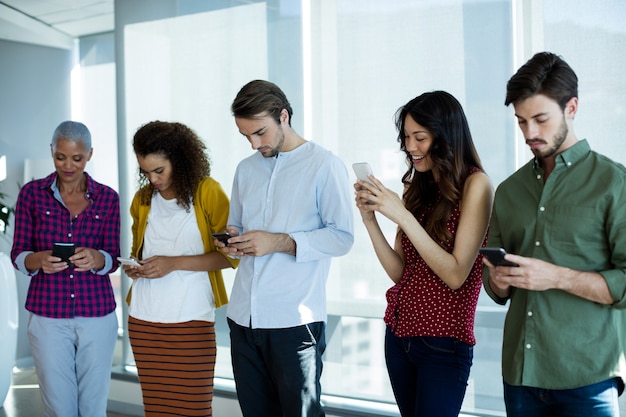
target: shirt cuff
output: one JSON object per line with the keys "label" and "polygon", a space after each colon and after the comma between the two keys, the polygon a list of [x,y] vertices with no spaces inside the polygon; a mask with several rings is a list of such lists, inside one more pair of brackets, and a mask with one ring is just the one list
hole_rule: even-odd
{"label": "shirt cuff", "polygon": [[34,253],[34,251],[26,251],[22,252],[17,256],[15,260],[15,264],[17,265],[19,271],[28,276],[32,276],[36,275],[39,271],[39,269],[38,269],[34,271],[28,271],[25,265],[25,258],[29,255]]}
{"label": "shirt cuff", "polygon": [[295,257],[297,262],[302,259],[305,259],[310,250],[309,243],[305,232],[301,232],[288,233],[290,238],[294,241],[296,246],[296,250]]}
{"label": "shirt cuff", "polygon": [[103,268],[97,271],[93,269],[92,268],[91,272],[97,275],[105,275],[111,270],[113,262],[112,259],[111,255],[107,252],[103,250],[99,250],[100,253],[102,253],[105,259],[105,263]]}

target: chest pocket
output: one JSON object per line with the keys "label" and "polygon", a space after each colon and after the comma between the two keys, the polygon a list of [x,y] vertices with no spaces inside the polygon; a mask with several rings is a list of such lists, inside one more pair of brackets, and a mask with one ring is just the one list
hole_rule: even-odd
{"label": "chest pocket", "polygon": [[66,234],[70,227],[71,221],[69,212],[65,210],[57,208],[42,208],[35,211],[33,228],[41,240],[46,241],[59,241],[64,242],[70,239]]}
{"label": "chest pocket", "polygon": [[51,209],[39,209],[35,215],[35,220],[34,229],[40,241],[53,242],[73,242],[80,246],[91,246],[95,243],[93,239],[99,240],[104,234],[104,229],[107,219],[107,214],[87,209],[82,213],[72,222],[69,212],[63,209],[53,208]]}
{"label": "chest pocket", "polygon": [[73,231],[76,235],[76,239],[79,241],[85,238],[93,245],[95,243],[94,238],[97,242],[102,236],[106,235],[104,228],[107,224],[107,215],[104,213],[87,209],[87,210],[80,214],[74,222],[72,226]]}
{"label": "chest pocket", "polygon": [[606,245],[606,238],[604,232],[604,226],[603,222],[604,216],[598,214],[596,208],[592,207],[574,206],[555,206],[553,213],[553,218],[548,220],[547,224],[551,225],[549,232],[550,240],[554,247],[567,251],[572,248],[578,250],[585,247],[590,248],[599,249]]}

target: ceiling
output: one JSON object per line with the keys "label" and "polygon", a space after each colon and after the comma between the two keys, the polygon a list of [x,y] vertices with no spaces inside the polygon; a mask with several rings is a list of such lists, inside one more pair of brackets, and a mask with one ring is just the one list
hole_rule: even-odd
{"label": "ceiling", "polygon": [[67,49],[71,49],[75,38],[87,35],[114,31],[114,0],[0,0],[0,39],[10,40]]}

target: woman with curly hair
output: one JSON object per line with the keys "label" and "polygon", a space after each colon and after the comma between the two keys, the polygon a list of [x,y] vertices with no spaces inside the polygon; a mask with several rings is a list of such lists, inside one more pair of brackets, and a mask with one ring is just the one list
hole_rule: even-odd
{"label": "woman with curly hair", "polygon": [[[402,416],[458,416],[463,401],[473,357],[475,311],[481,286],[482,260],[477,249],[485,245],[493,195],[492,183],[482,169],[462,107],[452,95],[442,91],[421,94],[398,110],[396,118],[400,147],[407,157],[408,169],[402,179],[404,190],[402,199],[371,175],[372,185],[360,180],[355,184],[356,202],[378,258],[394,285],[387,292],[385,356],[392,387]],[[398,225],[394,246],[388,243],[376,219],[376,211]]]}
{"label": "woman with curly hair", "polygon": [[154,121],[141,126],[134,136],[133,147],[139,166],[140,187],[131,204],[133,242],[131,255],[139,260],[140,266],[124,265],[124,271],[133,281],[129,302],[129,334],[142,389],[145,416],[168,415],[211,416],[216,345],[214,325],[215,309],[227,303],[227,295],[220,270],[229,267],[236,268],[238,261],[227,256],[215,247],[211,234],[225,230],[229,209],[229,201],[220,184],[210,177],[210,163],[204,144],[192,129],[180,123]]}

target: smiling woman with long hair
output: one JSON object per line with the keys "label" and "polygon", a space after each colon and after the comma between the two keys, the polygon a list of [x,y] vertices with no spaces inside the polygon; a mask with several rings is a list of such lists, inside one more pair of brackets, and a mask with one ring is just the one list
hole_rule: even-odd
{"label": "smiling woman with long hair", "polygon": [[[400,147],[406,156],[408,168],[402,179],[404,190],[402,198],[387,188],[376,178],[370,177],[372,184],[360,180],[355,185],[357,204],[379,260],[394,284],[387,292],[385,353],[388,371],[396,400],[403,417],[426,416],[457,417],[463,400],[473,357],[475,311],[481,286],[482,264],[478,249],[485,245],[493,193],[490,181],[482,169],[462,107],[452,95],[441,90],[419,95],[398,110],[396,118]],[[376,219],[377,212],[399,225],[393,248],[387,241]]]}

